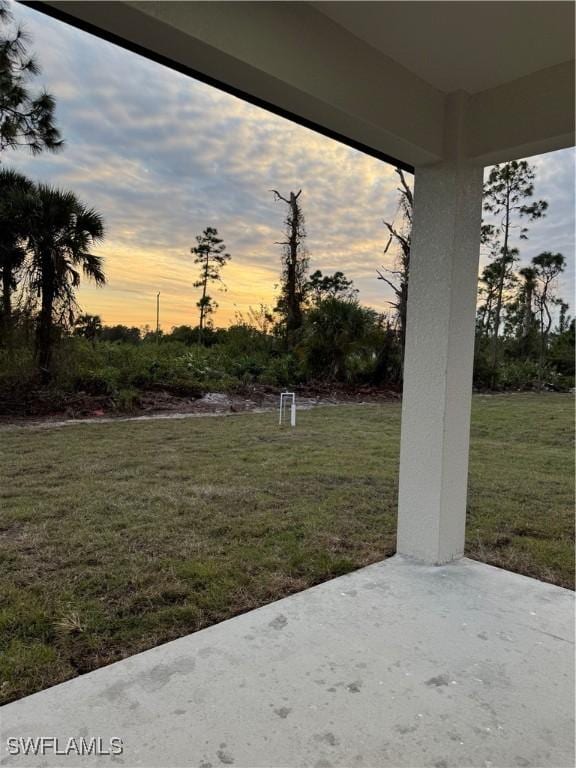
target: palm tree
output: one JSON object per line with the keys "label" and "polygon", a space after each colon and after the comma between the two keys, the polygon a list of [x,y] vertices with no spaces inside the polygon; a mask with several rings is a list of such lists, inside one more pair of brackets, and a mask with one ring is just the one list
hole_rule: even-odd
{"label": "palm tree", "polygon": [[74,321],[74,335],[81,336],[90,341],[94,344],[97,338],[100,334],[102,330],[102,321],[100,315],[82,314]]}
{"label": "palm tree", "polygon": [[31,286],[41,300],[36,339],[36,353],[41,376],[45,384],[51,377],[52,353],[55,319],[72,321],[75,307],[75,292],[81,281],[81,273],[99,285],[105,285],[102,257],[90,252],[90,248],[102,240],[104,235],[104,227],[101,215],[93,209],[88,208],[71,192],[64,191],[39,184],[30,211],[30,233],[29,237]]}
{"label": "palm tree", "polygon": [[24,214],[26,206],[26,200],[33,192],[33,183],[20,173],[10,169],[0,168],[0,277],[2,294],[0,331],[4,340],[8,342],[12,325],[12,295],[17,286],[17,272],[21,270],[25,255],[25,244],[27,232],[27,220]]}
{"label": "palm tree", "polygon": [[331,381],[345,381],[349,373],[349,365],[352,358],[363,359],[370,357],[375,348],[371,341],[376,341],[377,316],[374,311],[361,306],[356,299],[329,298],[322,301],[307,313],[303,337],[298,350],[303,353],[306,367],[313,376],[324,376]]}

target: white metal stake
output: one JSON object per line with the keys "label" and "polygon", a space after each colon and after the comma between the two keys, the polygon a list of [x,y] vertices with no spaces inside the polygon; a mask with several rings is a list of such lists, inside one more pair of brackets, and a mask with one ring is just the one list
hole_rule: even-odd
{"label": "white metal stake", "polygon": [[285,412],[288,405],[290,402],[290,423],[293,428],[296,424],[296,413],[295,394],[290,392],[283,392],[280,396],[279,425],[281,426],[285,417]]}

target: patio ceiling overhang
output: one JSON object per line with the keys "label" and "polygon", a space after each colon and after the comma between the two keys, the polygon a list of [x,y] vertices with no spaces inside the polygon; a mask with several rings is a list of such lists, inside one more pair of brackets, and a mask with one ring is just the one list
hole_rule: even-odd
{"label": "patio ceiling overhang", "polygon": [[[482,165],[564,148],[574,144],[574,4],[570,2],[242,2],[101,2],[66,0],[35,5],[170,64],[241,92],[246,96],[409,167],[435,163],[455,154]],[[460,94],[459,136],[455,138],[451,116],[455,93]]]}

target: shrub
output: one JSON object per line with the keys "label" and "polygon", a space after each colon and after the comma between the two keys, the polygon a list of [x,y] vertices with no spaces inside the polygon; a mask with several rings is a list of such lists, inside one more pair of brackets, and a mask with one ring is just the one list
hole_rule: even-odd
{"label": "shrub", "polygon": [[104,395],[113,396],[116,392],[117,375],[115,369],[103,369],[96,371],[91,371],[75,376],[73,383],[73,391],[78,392],[83,392],[89,395],[99,396]]}
{"label": "shrub", "polygon": [[497,373],[497,382],[499,387],[505,389],[532,389],[538,386],[539,367],[537,363],[533,361],[510,360],[500,364]]}
{"label": "shrub", "polygon": [[354,381],[360,372],[366,370],[367,366],[374,366],[376,349],[381,343],[376,313],[363,307],[354,299],[344,299],[329,298],[318,303],[306,316],[303,338],[299,346],[305,373],[312,378],[324,378],[330,380],[348,382]]}
{"label": "shrub", "polygon": [[265,384],[283,387],[299,383],[304,379],[303,374],[297,359],[293,355],[288,353],[271,359],[260,376],[260,381]]}

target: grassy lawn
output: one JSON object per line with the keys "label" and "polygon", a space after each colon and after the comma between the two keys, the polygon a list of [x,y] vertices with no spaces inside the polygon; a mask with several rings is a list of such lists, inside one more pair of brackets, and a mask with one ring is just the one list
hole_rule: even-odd
{"label": "grassy lawn", "polygon": [[[327,407],[301,413],[296,431],[278,429],[275,414],[246,414],[233,417],[68,426],[64,428],[1,430],[0,509],[0,699],[11,700],[388,556],[394,552],[400,406],[392,403],[383,405]],[[467,545],[470,556],[565,586],[573,585],[573,398],[562,395],[475,396],[474,401]]]}

